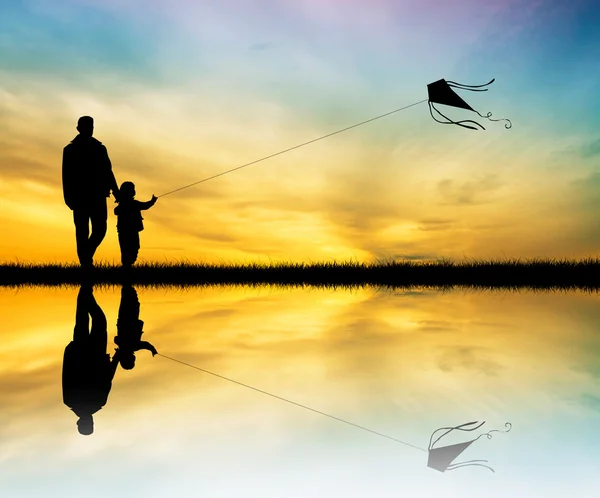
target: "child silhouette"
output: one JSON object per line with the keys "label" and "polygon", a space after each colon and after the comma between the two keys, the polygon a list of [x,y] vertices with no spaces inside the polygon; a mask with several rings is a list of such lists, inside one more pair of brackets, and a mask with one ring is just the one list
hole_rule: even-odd
{"label": "child silhouette", "polygon": [[121,290],[121,300],[119,308],[117,324],[117,335],[113,340],[118,347],[119,361],[122,367],[127,370],[131,370],[135,365],[135,352],[143,349],[152,352],[153,357],[158,353],[155,347],[148,342],[142,340],[144,322],[139,319],[140,305],[136,290],[130,285],[124,285]]}
{"label": "child silhouette", "polygon": [[139,232],[144,229],[141,212],[150,208],[156,203],[157,197],[153,195],[150,201],[142,202],[135,199],[136,192],[134,183],[127,181],[121,185],[118,205],[114,210],[115,215],[117,215],[117,229],[123,267],[131,267],[136,261],[140,247],[140,243]]}

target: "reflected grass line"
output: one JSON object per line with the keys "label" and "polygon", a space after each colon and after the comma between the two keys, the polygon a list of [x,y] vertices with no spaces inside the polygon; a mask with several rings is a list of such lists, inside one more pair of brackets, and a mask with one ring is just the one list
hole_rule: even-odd
{"label": "reflected grass line", "polygon": [[177,263],[141,263],[127,272],[117,265],[101,262],[91,272],[85,272],[76,264],[0,263],[0,286],[8,287],[23,286],[77,286],[83,281],[91,281],[98,285],[120,285],[125,282],[141,286],[173,288],[223,286],[293,288],[371,288],[412,290],[417,289],[444,289],[469,288],[475,290],[581,290],[595,292],[600,290],[600,258],[587,258],[579,260],[532,259],[528,260],[465,260],[461,262],[441,260],[427,262],[397,261],[366,263],[351,262],[215,264],[184,261]]}

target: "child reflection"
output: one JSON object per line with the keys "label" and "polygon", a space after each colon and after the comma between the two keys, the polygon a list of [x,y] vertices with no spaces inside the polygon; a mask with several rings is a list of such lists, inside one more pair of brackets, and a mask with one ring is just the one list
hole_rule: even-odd
{"label": "child reflection", "polygon": [[136,359],[135,352],[142,350],[149,350],[154,357],[158,353],[154,346],[148,342],[141,340],[143,332],[144,322],[139,319],[140,309],[140,304],[136,290],[130,285],[123,285],[121,292],[121,298],[118,315],[117,326],[117,335],[113,340],[118,347],[117,351],[122,368],[129,370],[134,368]]}
{"label": "child reflection", "polygon": [[[77,299],[76,316],[73,339],[65,348],[62,373],[63,395],[63,402],[80,418],[77,422],[79,433],[83,435],[89,435],[93,433],[94,426],[93,415],[105,405],[112,386],[112,382],[119,362],[119,351],[114,354],[112,360],[107,352],[107,343],[108,337],[106,316],[94,298],[92,284],[87,284],[80,287]],[[91,330],[89,319],[91,315]]]}

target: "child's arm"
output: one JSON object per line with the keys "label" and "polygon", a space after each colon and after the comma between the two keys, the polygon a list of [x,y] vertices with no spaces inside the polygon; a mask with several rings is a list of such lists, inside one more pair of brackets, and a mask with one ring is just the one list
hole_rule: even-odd
{"label": "child's arm", "polygon": [[156,202],[157,201],[157,197],[153,195],[151,200],[146,202],[138,201],[137,201],[139,209],[142,210],[146,210],[153,206]]}
{"label": "child's arm", "polygon": [[152,352],[153,357],[154,356],[158,353],[156,349],[153,345],[146,341],[140,341],[139,346],[140,346],[138,350],[144,349]]}

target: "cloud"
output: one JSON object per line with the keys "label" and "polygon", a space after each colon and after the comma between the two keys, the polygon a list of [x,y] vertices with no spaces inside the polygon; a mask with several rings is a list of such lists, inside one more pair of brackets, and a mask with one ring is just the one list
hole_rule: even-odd
{"label": "cloud", "polygon": [[418,222],[420,226],[419,226],[418,230],[425,231],[438,231],[447,230],[451,229],[456,221],[449,219],[423,219]]}
{"label": "cloud", "polygon": [[[200,240],[215,241],[213,242],[235,244],[240,242],[240,239],[232,234],[217,231],[213,228],[214,224],[210,224],[210,228],[205,228],[194,223],[193,225],[198,228],[193,228],[188,225],[188,228],[179,225],[178,229],[179,233],[184,233]],[[168,223],[163,223],[163,225],[168,226]]]}
{"label": "cloud", "polygon": [[5,372],[1,374],[2,380],[0,394],[7,408],[11,406],[12,410],[3,410],[0,417],[0,424],[3,428],[7,426],[15,412],[20,411],[20,405],[29,405],[38,403],[42,405],[49,402],[51,397],[46,388],[54,383],[55,379],[56,364],[48,364],[43,367],[27,370],[24,375],[24,371],[16,372]]}
{"label": "cloud", "polygon": [[600,172],[591,172],[584,176],[571,181],[569,185],[571,188],[566,191],[561,198],[561,203],[558,207],[564,212],[570,212],[572,220],[567,229],[567,236],[573,241],[577,241],[577,245],[585,250],[589,250],[595,253],[600,242],[600,219],[597,214],[600,209]]}
{"label": "cloud", "polygon": [[[19,181],[31,181],[43,184],[47,186],[56,187],[60,185],[60,174],[56,176],[55,172],[50,170],[45,161],[20,157],[18,155],[6,152],[0,148],[0,174],[4,180],[9,179]],[[57,162],[60,169],[60,156]]]}
{"label": "cloud", "polygon": [[143,249],[148,250],[169,251],[181,251],[185,248],[181,247],[177,247],[159,246],[147,246]]}
{"label": "cloud", "polygon": [[439,257],[435,254],[431,253],[425,254],[420,254],[412,253],[414,254],[406,253],[398,253],[393,255],[394,260],[395,259],[413,261],[434,260]]}
{"label": "cloud", "polygon": [[600,154],[600,139],[588,140],[583,140],[576,138],[570,137],[571,139],[566,145],[554,151],[552,155],[559,161],[559,167],[571,168],[569,162],[579,157],[585,159],[593,158]]}
{"label": "cloud", "polygon": [[426,333],[455,332],[460,330],[459,326],[454,322],[447,320],[419,320],[419,330]]}
{"label": "cloud", "polygon": [[600,172],[593,171],[585,176],[586,177],[576,179],[571,182],[571,186],[578,191],[578,195],[582,193],[585,193],[590,196],[600,199]]}
{"label": "cloud", "polygon": [[592,394],[583,394],[580,399],[581,404],[585,407],[590,409],[597,414],[600,414],[600,396]]}
{"label": "cloud", "polygon": [[486,355],[487,349],[480,347],[451,347],[447,348],[438,360],[438,365],[441,370],[445,372],[450,372],[463,369],[479,372],[487,376],[495,376],[502,370],[502,366],[497,362],[491,359]]}
{"label": "cloud", "polygon": [[587,158],[591,158],[596,156],[600,154],[600,139],[596,139],[587,143],[582,146],[580,152],[582,157]]}
{"label": "cloud", "polygon": [[452,179],[445,179],[438,182],[437,187],[439,195],[442,199],[441,205],[471,205],[482,204],[490,201],[490,194],[500,189],[505,184],[498,179],[498,175],[493,174],[489,174],[477,180],[472,180],[461,183],[457,183]]}

